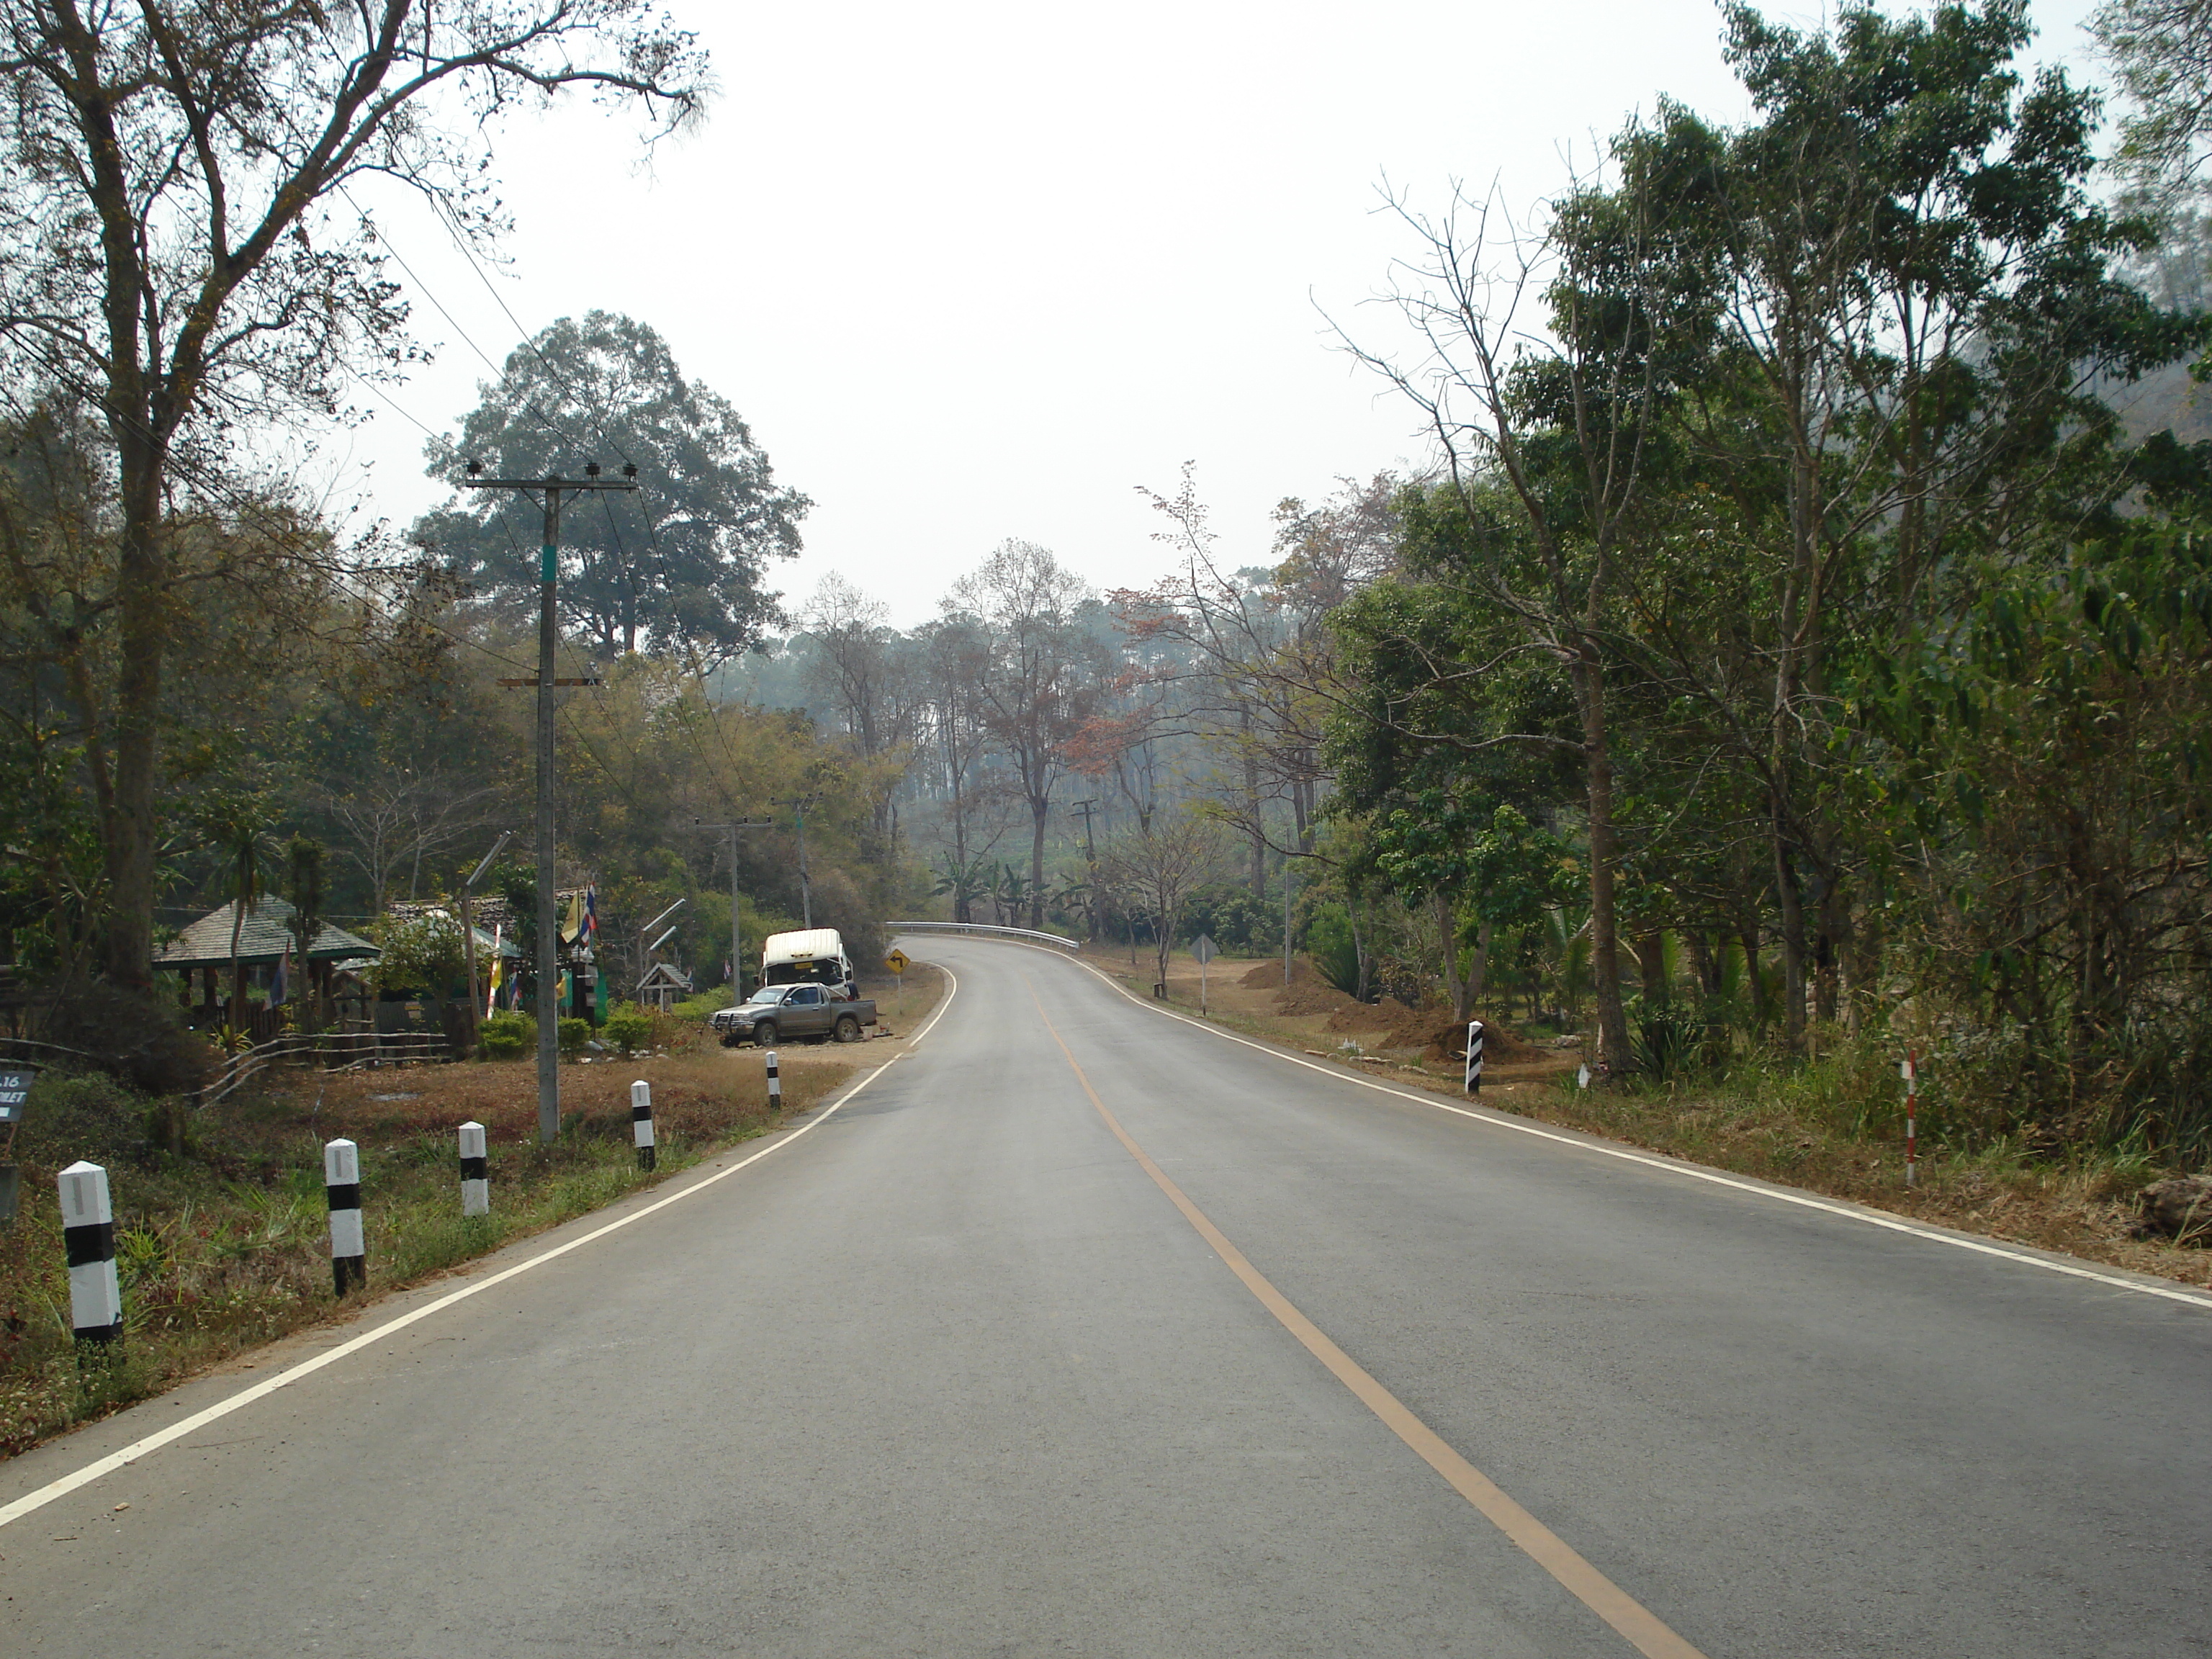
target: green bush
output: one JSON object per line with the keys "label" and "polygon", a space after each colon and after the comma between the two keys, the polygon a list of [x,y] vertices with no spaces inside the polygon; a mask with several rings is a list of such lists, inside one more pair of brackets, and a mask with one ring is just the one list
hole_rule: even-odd
{"label": "green bush", "polygon": [[650,1044],[654,1025],[653,1016],[634,1003],[625,1003],[617,1006],[610,1012],[602,1026],[605,1037],[625,1054]]}
{"label": "green bush", "polygon": [[591,1022],[582,1018],[562,1018],[556,1020],[556,1040],[559,1049],[564,1054],[572,1056],[580,1053],[593,1034]]}
{"label": "green bush", "polygon": [[515,1012],[503,1011],[487,1015],[480,1024],[480,1044],[486,1058],[499,1060],[516,1058],[534,1048],[537,1040],[537,1023],[532,1017]]}

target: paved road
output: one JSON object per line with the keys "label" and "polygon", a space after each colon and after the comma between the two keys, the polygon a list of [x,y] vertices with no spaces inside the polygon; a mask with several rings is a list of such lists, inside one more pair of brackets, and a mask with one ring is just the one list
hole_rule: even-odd
{"label": "paved road", "polygon": [[[660,1191],[690,1195],[405,1327],[0,1528],[0,1652],[6,1655],[720,1656],[1418,1656],[1822,1655],[2096,1659],[2212,1652],[2212,1310],[2065,1277],[1449,1115],[1261,1054],[1129,1004],[1074,963],[1012,945],[927,939],[908,948],[955,969],[960,986],[933,1033],[850,1103],[755,1165],[702,1170]],[[253,1373],[211,1378],[0,1468],[0,1506],[246,1386]],[[1428,1430],[1534,1519],[1516,1544],[1408,1444]],[[356,1327],[288,1351],[324,1352],[452,1287],[385,1303]],[[595,1230],[604,1214],[496,1258],[471,1283]],[[1562,1580],[1612,1587],[1613,1625]],[[1284,1322],[1304,1316],[1340,1376]]]}

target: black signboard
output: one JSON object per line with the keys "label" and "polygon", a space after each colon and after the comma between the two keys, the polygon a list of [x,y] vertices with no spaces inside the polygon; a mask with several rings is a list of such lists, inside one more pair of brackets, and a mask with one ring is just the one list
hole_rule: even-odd
{"label": "black signboard", "polygon": [[0,1064],[0,1124],[16,1124],[22,1121],[27,1095],[38,1075],[38,1068],[27,1066]]}

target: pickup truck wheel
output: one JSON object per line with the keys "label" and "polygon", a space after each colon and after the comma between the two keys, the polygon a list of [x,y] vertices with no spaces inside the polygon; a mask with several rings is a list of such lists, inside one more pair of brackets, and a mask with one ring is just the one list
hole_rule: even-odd
{"label": "pickup truck wheel", "polygon": [[857,1017],[850,1015],[838,1017],[834,1028],[834,1039],[840,1043],[855,1042],[861,1040],[861,1029]]}
{"label": "pickup truck wheel", "polygon": [[775,1047],[778,1035],[775,1024],[771,1021],[761,1021],[754,1025],[754,1038],[757,1045],[763,1048]]}

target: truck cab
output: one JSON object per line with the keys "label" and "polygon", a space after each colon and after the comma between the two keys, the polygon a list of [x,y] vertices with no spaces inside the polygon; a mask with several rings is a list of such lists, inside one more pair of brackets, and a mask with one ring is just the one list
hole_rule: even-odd
{"label": "truck cab", "polygon": [[804,930],[771,935],[763,943],[761,982],[763,987],[805,983],[823,984],[833,998],[852,1000],[857,994],[857,975],[837,929]]}

